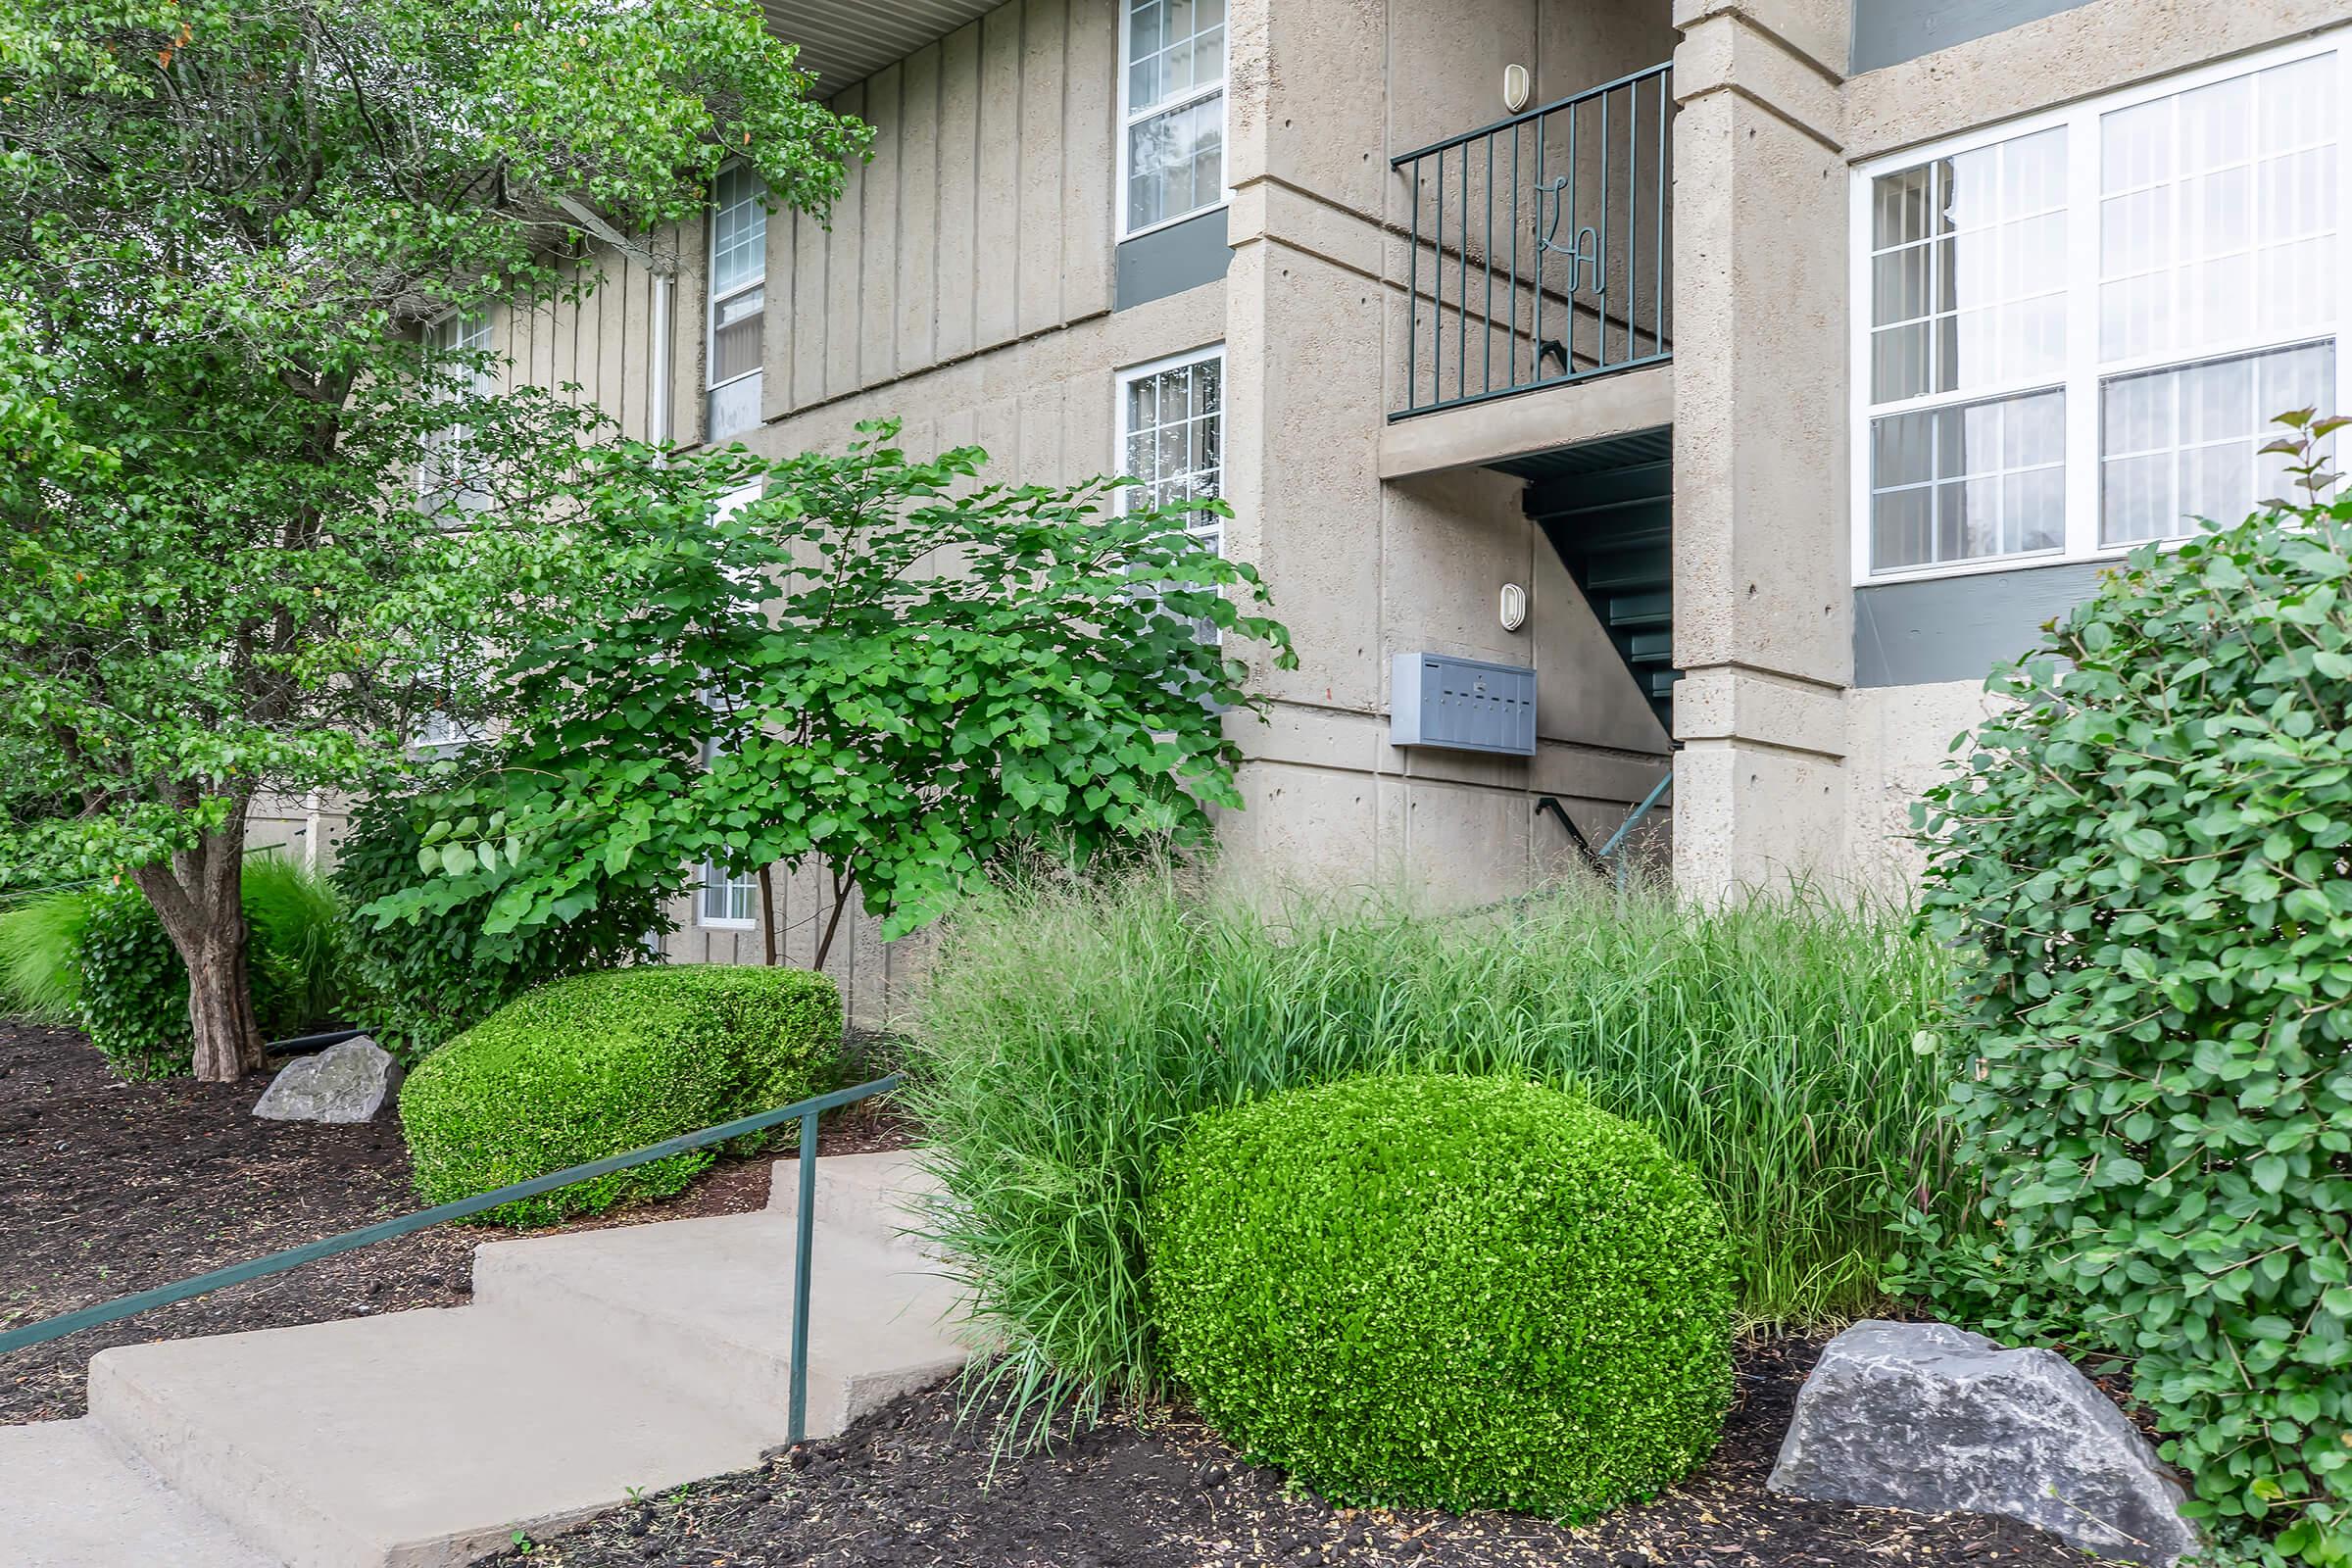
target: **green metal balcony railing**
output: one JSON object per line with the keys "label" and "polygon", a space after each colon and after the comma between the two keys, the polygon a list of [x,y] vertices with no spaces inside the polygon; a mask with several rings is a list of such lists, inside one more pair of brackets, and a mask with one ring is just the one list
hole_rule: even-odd
{"label": "green metal balcony railing", "polygon": [[1390,417],[1400,418],[1662,362],[1670,358],[1672,67],[1663,64],[1396,157],[1392,166],[1407,181],[1411,235],[1407,266],[1402,404]]}

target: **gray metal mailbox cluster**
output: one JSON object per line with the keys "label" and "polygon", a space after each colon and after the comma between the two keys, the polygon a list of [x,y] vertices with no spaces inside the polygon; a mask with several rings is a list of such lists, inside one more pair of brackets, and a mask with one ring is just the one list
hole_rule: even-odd
{"label": "gray metal mailbox cluster", "polygon": [[1429,653],[1399,653],[1393,658],[1391,742],[1399,747],[1419,746],[1515,756],[1536,755],[1536,673],[1530,668]]}

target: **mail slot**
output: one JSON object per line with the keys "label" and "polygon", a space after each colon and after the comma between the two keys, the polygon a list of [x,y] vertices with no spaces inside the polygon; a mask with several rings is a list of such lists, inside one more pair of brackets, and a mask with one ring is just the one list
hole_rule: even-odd
{"label": "mail slot", "polygon": [[1515,756],[1536,755],[1536,673],[1530,668],[1427,653],[1394,655],[1393,667],[1391,740],[1397,747],[1419,746]]}

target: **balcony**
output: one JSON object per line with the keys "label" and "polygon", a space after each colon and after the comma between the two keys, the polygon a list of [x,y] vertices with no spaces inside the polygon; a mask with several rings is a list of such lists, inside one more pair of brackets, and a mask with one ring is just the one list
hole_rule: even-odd
{"label": "balcony", "polygon": [[1662,64],[1394,158],[1393,167],[1406,182],[1411,240],[1406,265],[1406,301],[1396,421],[1664,363],[1671,358],[1671,67]]}

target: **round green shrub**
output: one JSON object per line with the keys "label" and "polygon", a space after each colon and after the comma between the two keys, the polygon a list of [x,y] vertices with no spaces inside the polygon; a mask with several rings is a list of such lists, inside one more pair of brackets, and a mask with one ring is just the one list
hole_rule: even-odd
{"label": "round green shrub", "polygon": [[1730,1399],[1733,1276],[1720,1207],[1648,1132],[1553,1090],[1512,1080],[1428,1075],[1361,1078],[1278,1095],[1200,1116],[1162,1161],[1150,1214],[1150,1282],[1160,1363],[1227,1439],[1339,1500],[1457,1509],[1503,1506],[1578,1520],[1675,1480],[1712,1448]]}
{"label": "round green shrub", "polygon": [[[1936,845],[1922,895],[1927,926],[1957,957],[1956,1019],[1941,1039],[1962,1174],[1987,1226],[1972,1238],[1915,1214],[1906,1282],[1947,1313],[2008,1337],[2119,1352],[2132,1366],[2134,1393],[2168,1437],[2163,1455],[2191,1473],[2196,1512],[2223,1551],[2266,1564],[2352,1565],[2352,503],[2304,501],[2180,543],[2136,549],[2023,661],[1987,683],[2001,701],[1925,808]],[[2317,451],[2289,438],[2288,470],[2310,477]],[[2307,438],[2343,422],[2288,416]]]}
{"label": "round green shrub", "polygon": [[[844,1026],[840,999],[830,978],[806,970],[696,965],[637,967],[574,977],[535,990],[508,1004],[429,1056],[406,1081],[398,1104],[419,1193],[430,1203],[451,1201],[794,1102],[834,1086]],[[552,1223],[571,1214],[601,1212],[623,1200],[677,1192],[715,1157],[705,1148],[489,1210],[481,1220],[519,1226]]]}

